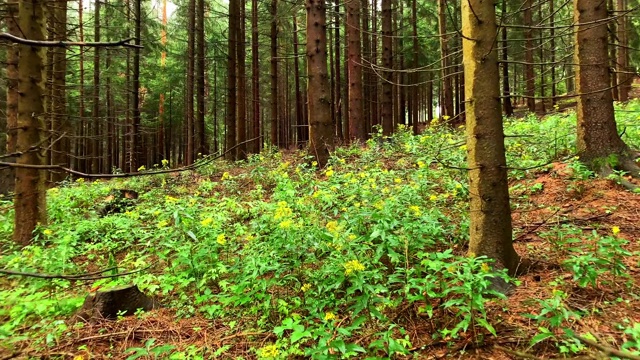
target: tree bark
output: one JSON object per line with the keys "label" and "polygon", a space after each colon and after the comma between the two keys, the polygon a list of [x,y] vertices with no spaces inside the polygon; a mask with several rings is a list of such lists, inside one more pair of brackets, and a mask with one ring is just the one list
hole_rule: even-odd
{"label": "tree bark", "polygon": [[131,155],[132,153],[131,163],[132,171],[136,172],[139,166],[144,164],[144,160],[142,150],[142,140],[140,128],[141,119],[140,112],[140,54],[141,34],[142,15],[141,8],[141,0],[135,0],[135,28],[134,32],[135,44],[139,46],[134,49],[132,84],[133,89],[132,94],[132,105],[133,109],[132,124]]}
{"label": "tree bark", "polygon": [[238,35],[236,32],[239,26],[238,22],[239,12],[239,0],[230,0],[229,5],[228,59],[227,88],[227,108],[225,142],[225,151],[227,151],[225,158],[229,160],[235,160],[237,151],[233,150],[229,151],[236,145],[236,136],[237,100],[236,86],[237,82],[237,57]]}
{"label": "tree bark", "polygon": [[[33,165],[44,165],[44,161],[42,145],[44,124],[44,109],[43,96],[45,92],[45,63],[46,55],[43,47],[19,45],[18,80],[18,91],[20,95],[18,101],[17,134],[16,151],[25,153],[16,159],[16,164]],[[15,171],[15,196],[14,200],[15,220],[13,239],[19,245],[27,245],[31,242],[37,223],[46,224],[46,192],[45,185],[46,171],[30,168],[17,167]],[[42,41],[46,40],[46,6],[43,0],[19,1],[19,28],[23,37],[31,40]],[[34,146],[38,147],[38,151],[28,151]]]}
{"label": "tree bark", "polygon": [[270,43],[271,45],[270,52],[271,50],[270,70],[271,90],[271,144],[275,146],[280,146],[278,137],[279,131],[279,107],[278,84],[278,38],[278,16],[277,12],[278,6],[278,0],[272,0],[270,9],[271,13]]}
{"label": "tree bark", "polygon": [[393,83],[393,56],[392,52],[393,46],[392,14],[391,7],[392,0],[382,0],[381,5],[382,15],[382,65],[384,69],[382,85],[381,104],[381,116],[384,137],[393,134]]}
{"label": "tree bark", "polygon": [[[100,47],[94,48],[93,69],[93,82],[92,105],[92,113],[90,139],[90,152],[89,156],[90,166],[89,168],[92,173],[100,173],[99,160],[102,156],[99,152],[99,148],[100,134],[98,130],[100,125]],[[94,17],[94,42],[101,42],[101,27],[100,23],[101,1],[97,0],[94,4],[95,8]]]}
{"label": "tree bark", "polygon": [[523,22],[526,27],[525,32],[525,78],[526,86],[525,91],[527,107],[530,112],[535,112],[536,109],[535,104],[535,84],[534,61],[534,55],[533,32],[532,25],[533,27],[532,8],[533,4],[532,0],[525,0],[524,7],[524,18]]}
{"label": "tree bark", "polygon": [[628,73],[630,72],[629,65],[628,17],[626,15],[622,15],[625,10],[626,12],[626,0],[617,0],[617,12],[621,15],[618,19],[617,32],[618,41],[617,58],[617,69],[619,101],[629,101],[629,92],[631,88],[631,84],[633,77]]}
{"label": "tree bark", "polygon": [[[252,118],[252,127],[253,125],[252,136],[255,138],[260,135],[260,91],[259,58],[259,40],[258,17],[258,4],[257,0],[252,0],[252,107],[253,111]],[[251,142],[251,147],[250,152],[259,154],[260,150],[261,139],[257,139]]]}
{"label": "tree bark", "polygon": [[[187,146],[186,151],[186,165],[193,165],[196,145],[195,140],[194,115],[194,106],[195,50],[196,22],[196,0],[189,0],[187,12],[188,19],[187,20],[188,35],[187,42],[187,75],[185,97],[185,108],[186,142]],[[231,30],[231,21],[230,23],[230,32]]]}
{"label": "tree bark", "polygon": [[334,109],[336,122],[335,125],[337,138],[344,141],[343,126],[343,109],[341,72],[342,68],[341,63],[341,59],[340,28],[340,23],[339,0],[335,0],[334,11],[334,52],[335,56],[334,71],[335,75],[334,98]]}
{"label": "tree bark", "polygon": [[493,3],[481,0],[462,1],[462,14],[463,54],[465,66],[465,96],[468,103],[466,117],[469,177],[470,209],[470,238],[469,253],[473,256],[484,255],[495,260],[496,267],[508,269],[514,275],[520,259],[512,246],[512,232],[504,138],[499,96],[500,91],[496,49],[494,43],[497,36],[496,16]]}
{"label": "tree bark", "polygon": [[[511,101],[510,90],[509,75],[508,52],[508,40],[507,27],[502,27],[502,66],[503,88],[503,108],[505,116],[510,117],[514,115],[514,111],[513,106]],[[501,11],[502,9],[502,16],[506,18],[507,8],[507,0],[502,0]]]}
{"label": "tree bark", "polygon": [[306,0],[307,24],[307,35],[306,44],[308,87],[308,104],[310,132],[310,143],[309,147],[310,155],[314,157],[320,167],[325,167],[329,158],[329,150],[333,147],[334,139],[330,113],[331,107],[329,96],[329,83],[327,67],[327,46],[326,23],[326,13],[325,0]]}
{"label": "tree bark", "polygon": [[[16,151],[18,119],[18,103],[19,99],[18,86],[19,45],[15,44],[6,45],[6,141],[5,148],[7,153],[13,153]],[[17,0],[8,0],[6,3],[6,15],[5,20],[8,33],[17,36],[21,35],[19,27],[19,5]],[[0,191],[5,194],[14,189],[15,181],[15,172],[13,168],[3,170],[1,181],[4,187]]]}
{"label": "tree bark", "polygon": [[246,60],[245,37],[245,7],[246,5],[244,0],[239,0],[238,7],[239,20],[237,23],[237,28],[235,32],[237,35],[237,121],[237,142],[238,146],[236,159],[243,160],[247,158],[246,133],[247,128],[246,103],[246,73],[245,66]]}
{"label": "tree bark", "polygon": [[612,96],[609,86],[610,82],[609,68],[607,23],[603,20],[608,16],[606,3],[599,0],[574,0],[574,23],[576,23],[574,56],[576,80],[577,100],[577,151],[580,159],[594,170],[599,172],[605,168],[617,165],[608,157],[612,155],[620,157],[615,163],[623,164],[628,152],[627,146],[621,139],[617,131]]}
{"label": "tree bark", "polygon": [[453,63],[449,57],[448,44],[449,38],[446,27],[446,8],[447,4],[446,0],[438,0],[438,17],[441,59],[441,88],[442,98],[440,115],[442,117],[446,116],[451,118],[454,114],[452,79],[450,75],[449,65]]}
{"label": "tree bark", "polygon": [[364,126],[362,97],[363,91],[361,57],[360,18],[360,2],[353,0],[345,2],[347,16],[346,20],[348,45],[347,49],[349,61],[347,65],[348,71],[349,95],[349,129],[350,141],[358,140],[363,141],[366,139]]}
{"label": "tree bark", "polygon": [[196,78],[196,100],[197,108],[196,117],[194,123],[194,130],[196,137],[194,146],[196,154],[206,155],[208,153],[206,139],[205,115],[206,109],[205,81],[206,77],[205,52],[206,48],[205,37],[205,0],[197,0],[196,23],[196,67],[197,71]]}

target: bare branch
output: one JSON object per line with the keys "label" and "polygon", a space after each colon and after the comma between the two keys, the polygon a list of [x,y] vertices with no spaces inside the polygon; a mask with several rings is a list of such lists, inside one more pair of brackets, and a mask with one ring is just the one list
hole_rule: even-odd
{"label": "bare branch", "polygon": [[0,33],[0,39],[8,42],[26,45],[44,47],[61,47],[65,48],[70,46],[89,47],[117,47],[140,48],[144,46],[131,44],[129,43],[134,40],[134,38],[130,38],[114,42],[76,42],[54,41],[39,41],[26,39],[7,33]]}

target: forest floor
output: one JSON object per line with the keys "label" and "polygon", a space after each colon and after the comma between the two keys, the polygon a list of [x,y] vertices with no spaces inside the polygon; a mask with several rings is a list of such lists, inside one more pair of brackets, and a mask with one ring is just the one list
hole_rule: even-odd
{"label": "forest floor", "polygon": [[[489,359],[608,358],[624,347],[626,356],[638,356],[640,341],[640,194],[631,193],[612,179],[597,179],[571,155],[575,116],[570,110],[541,119],[530,117],[506,122],[506,133],[523,135],[508,138],[509,165],[530,170],[511,170],[510,183],[515,248],[527,265],[508,298],[495,298],[481,281],[465,288],[465,279],[483,278],[483,266],[466,257],[467,201],[465,173],[456,168],[464,165],[463,133],[458,129],[434,129],[416,138],[404,131],[382,147],[373,142],[336,151],[331,168],[316,172],[301,152],[267,153],[242,164],[209,163],[195,172],[91,183],[75,182],[50,190],[51,225],[40,230],[37,245],[19,251],[2,242],[1,268],[64,274],[95,271],[115,263],[130,270],[152,266],[147,273],[89,283],[1,276],[0,282],[0,359],[151,359],[348,358]],[[88,291],[133,282],[145,292],[158,297],[164,307],[142,314],[75,325],[70,319]],[[97,219],[95,207],[112,189],[131,188],[142,194],[134,209]],[[640,130],[631,126],[640,114],[640,102],[617,106],[620,127],[630,126],[625,139],[632,147],[640,146]],[[2,212],[0,231],[9,238],[11,212]],[[427,294],[431,282],[439,282],[432,299]]]}

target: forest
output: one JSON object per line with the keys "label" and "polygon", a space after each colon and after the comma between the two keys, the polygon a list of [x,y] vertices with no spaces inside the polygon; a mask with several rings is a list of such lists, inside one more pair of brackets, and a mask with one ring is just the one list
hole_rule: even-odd
{"label": "forest", "polygon": [[434,0],[335,0],[4,0],[0,5],[0,189],[0,360],[17,359],[448,359],[640,359],[640,77],[640,26],[637,0]]}

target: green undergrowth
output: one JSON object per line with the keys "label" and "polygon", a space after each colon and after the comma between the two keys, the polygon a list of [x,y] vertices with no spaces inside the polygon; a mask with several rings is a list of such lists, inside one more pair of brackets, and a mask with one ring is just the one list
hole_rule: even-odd
{"label": "green undergrowth", "polygon": [[[496,334],[496,320],[486,317],[489,304],[507,307],[508,301],[490,288],[496,275],[512,282],[505,274],[492,272],[489,259],[466,257],[469,225],[464,130],[432,127],[417,137],[402,129],[389,141],[376,137],[363,145],[335,149],[328,168],[320,169],[303,152],[285,153],[268,151],[236,165],[213,161],[195,171],[107,181],[68,181],[48,191],[49,224],[38,229],[33,245],[16,250],[7,239],[2,242],[1,267],[20,271],[59,274],[83,273],[116,266],[119,273],[149,267],[141,273],[87,283],[18,277],[0,277],[0,343],[10,345],[30,338],[35,349],[55,346],[70,335],[70,325],[64,322],[81,304],[88,291],[132,282],[183,318],[195,316],[223,320],[234,331],[261,331],[274,333],[273,342],[252,350],[255,357],[280,358],[296,355],[315,358],[383,357],[409,353],[416,348],[397,314],[413,304],[423,318],[438,319],[427,338],[451,341],[465,337],[477,342]],[[560,158],[574,165],[575,115],[570,112],[539,118],[507,119],[505,132],[511,178],[522,179]],[[605,237],[614,254],[593,253],[589,248],[572,247],[575,258],[565,266],[576,271],[575,282],[582,286],[598,286],[595,279],[605,271],[624,274],[624,263],[618,258],[627,256],[616,236]],[[559,289],[551,299],[542,299],[538,307],[550,311],[533,314],[542,327],[534,342],[557,340],[558,346],[567,346],[567,352],[580,352],[583,348],[569,348],[549,324],[547,316],[560,316],[559,324],[575,315],[557,312],[564,295]],[[98,217],[100,205],[113,189],[133,189],[141,194],[135,205],[118,214]],[[640,103],[634,102],[618,110],[620,127],[628,144],[638,145],[637,119]],[[0,215],[0,238],[10,239],[12,213],[7,205]],[[178,349],[166,357],[185,358]],[[637,335],[637,325],[624,328]],[[139,348],[132,353],[143,353],[149,349]],[[213,356],[203,349],[202,358]]]}

